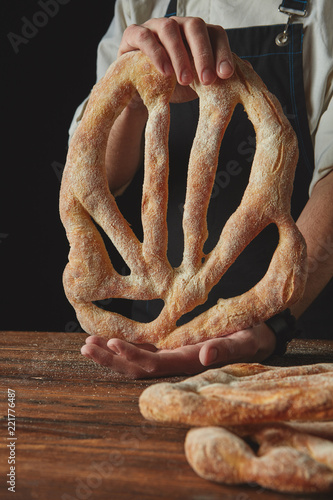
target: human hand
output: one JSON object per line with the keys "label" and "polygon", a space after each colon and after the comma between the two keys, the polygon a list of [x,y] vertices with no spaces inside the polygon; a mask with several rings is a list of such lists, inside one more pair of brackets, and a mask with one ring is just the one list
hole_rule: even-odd
{"label": "human hand", "polygon": [[172,101],[179,102],[193,99],[197,95],[188,86],[194,79],[189,53],[193,57],[194,65],[201,83],[205,85],[212,84],[218,78],[226,79],[232,76],[234,69],[232,56],[226,32],[221,26],[206,24],[202,19],[194,17],[176,17],[152,19],[141,25],[131,25],[124,32],[118,54],[119,56],[129,51],[140,50],[147,55],[162,74],[169,75],[175,73],[178,83]]}
{"label": "human hand", "polygon": [[[124,32],[118,54],[119,56],[129,51],[140,50],[150,58],[160,72],[166,75],[176,74],[178,83],[172,97],[171,102],[184,102],[194,99],[198,96],[189,86],[194,77],[190,60],[193,57],[195,67],[201,81],[205,85],[213,83],[218,78],[229,78],[233,73],[233,61],[226,33],[221,26],[209,25],[199,18],[173,17],[169,18],[152,19],[140,26],[136,25],[129,26]],[[111,192],[117,195],[121,194],[130,182],[142,161],[143,147],[142,138],[147,119],[147,109],[137,92],[115,122],[110,132],[106,153],[106,171]],[[130,142],[132,148],[127,148]]]}
{"label": "human hand", "polygon": [[275,347],[275,337],[272,331],[264,323],[251,328],[236,332],[227,336],[213,339],[193,345],[186,346],[171,350],[164,349],[160,351],[150,344],[131,344],[119,339],[112,339],[108,341],[103,337],[91,336],[86,339],[86,343],[81,350],[82,354],[98,363],[124,375],[128,378],[134,379],[178,375],[192,375],[211,368],[237,362],[260,362],[267,358],[273,351]]}

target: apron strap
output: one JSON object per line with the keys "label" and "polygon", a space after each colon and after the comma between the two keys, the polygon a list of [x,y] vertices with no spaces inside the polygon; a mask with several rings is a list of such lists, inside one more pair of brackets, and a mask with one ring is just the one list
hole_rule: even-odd
{"label": "apron strap", "polygon": [[177,0],[170,0],[167,10],[167,11],[164,17],[169,17],[178,15],[177,14]]}
{"label": "apron strap", "polygon": [[288,15],[288,19],[283,32],[279,33],[276,37],[275,42],[277,46],[283,47],[289,43],[290,34],[288,33],[289,27],[293,22],[296,17],[306,17],[308,14],[307,8],[308,0],[283,0],[278,9],[279,11]]}
{"label": "apron strap", "polygon": [[283,0],[280,6],[279,7],[279,11],[290,15],[290,14],[298,16],[305,17],[307,14],[307,8],[308,0]]}

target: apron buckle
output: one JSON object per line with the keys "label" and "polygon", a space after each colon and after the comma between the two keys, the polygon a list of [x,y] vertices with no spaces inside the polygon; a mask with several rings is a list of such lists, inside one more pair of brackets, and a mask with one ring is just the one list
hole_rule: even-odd
{"label": "apron buckle", "polygon": [[293,15],[301,17],[306,17],[308,14],[308,10],[307,12],[306,8],[302,9],[297,9],[283,6],[283,4],[282,4],[278,7],[278,11],[289,15]]}
{"label": "apron buckle", "polygon": [[276,36],[275,41],[276,45],[281,46],[286,46],[289,42],[289,36],[288,29],[290,25],[294,20],[295,17],[305,17],[309,14],[308,13],[306,9],[300,10],[292,8],[288,8],[284,6],[281,4],[278,9],[280,13],[281,12],[285,14],[288,14],[288,19],[285,27],[283,31]]}
{"label": "apron buckle", "polygon": [[292,24],[294,16],[295,15],[290,13],[288,16],[288,19],[284,29],[283,32],[280,33],[276,36],[275,41],[276,45],[281,46],[286,46],[289,42],[289,38],[288,29],[290,24]]}

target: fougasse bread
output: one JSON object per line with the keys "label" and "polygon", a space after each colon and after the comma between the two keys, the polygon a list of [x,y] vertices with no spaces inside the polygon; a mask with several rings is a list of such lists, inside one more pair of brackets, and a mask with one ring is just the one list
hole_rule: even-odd
{"label": "fougasse bread", "polygon": [[226,484],[257,484],[267,489],[290,493],[315,493],[333,491],[333,435],[322,437],[316,431],[316,423],[308,423],[306,430],[297,429],[297,424],[293,426],[287,423],[279,424],[270,424],[228,429],[221,427],[207,427],[191,429],[186,436],[185,445],[185,454],[190,465],[199,476],[205,479]]}
{"label": "fougasse bread", "polygon": [[204,479],[227,484],[255,483],[265,488],[283,492],[325,492],[333,490],[333,364],[320,364],[286,367],[272,367],[254,363],[241,363],[210,370],[179,382],[163,382],[154,384],[143,391],[139,401],[141,413],[147,419],[169,425],[184,425],[192,427],[187,434],[185,442],[185,452],[187,460],[195,472]]}
{"label": "fougasse bread", "polygon": [[[189,161],[186,195],[183,216],[184,247],[183,260],[175,270],[167,259],[168,159],[169,103],[176,84],[175,76],[163,76],[145,55],[137,51],[125,54],[115,61],[93,90],[82,119],[71,141],[62,181],[60,196],[60,213],[70,245],[69,261],[64,272],[64,286],[67,297],[75,309],[82,328],[88,333],[110,338],[120,338],[130,342],[154,344],[158,348],[175,348],[231,333],[261,322],[296,302],[302,296],[307,276],[305,243],[290,214],[290,202],[298,153],[296,136],[278,101],[268,90],[251,66],[234,55],[235,73],[227,80],[217,79],[212,85],[204,86],[195,78],[192,87],[200,99],[200,118]],[[145,169],[142,198],[143,242],[139,240],[121,213],[108,185],[105,167],[105,154],[110,130],[116,119],[138,91],[149,112],[145,135]],[[206,255],[203,248],[208,234],[206,216],[216,171],[221,141],[237,103],[242,104],[255,129],[257,145],[248,185],[239,206],[226,223],[216,247]],[[270,223],[275,223],[279,231],[279,241],[266,274],[255,286],[240,296],[218,300],[217,304],[185,325],[177,326],[179,318],[207,300],[209,292],[250,242]],[[109,298],[124,298],[136,300],[162,299],[165,305],[158,317],[149,323],[141,323],[98,307],[95,303]],[[123,276],[114,269],[96,225],[100,226],[122,256],[130,271],[129,275]]]}
{"label": "fougasse bread", "polygon": [[285,367],[271,367],[256,363],[237,363],[220,368],[212,369],[179,382],[163,382],[154,384],[143,391],[140,397],[140,410],[146,419],[162,422],[178,423],[194,426],[209,426],[220,425],[225,426],[244,425],[271,422],[328,420],[333,419],[333,363]]}

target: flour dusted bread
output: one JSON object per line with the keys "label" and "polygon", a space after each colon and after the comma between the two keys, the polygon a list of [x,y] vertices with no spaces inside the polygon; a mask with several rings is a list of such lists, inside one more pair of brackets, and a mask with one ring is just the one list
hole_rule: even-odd
{"label": "flour dusted bread", "polygon": [[195,472],[204,479],[229,484],[256,483],[262,487],[284,492],[324,492],[333,490],[333,364],[319,364],[289,367],[272,367],[254,363],[242,363],[211,370],[176,383],[166,382],[157,383],[144,390],[139,399],[141,413],[147,419],[170,424],[184,424],[194,428],[188,432],[185,442],[185,452],[187,460]]}
{"label": "flour dusted bread", "polygon": [[152,385],[143,391],[139,399],[141,413],[147,419],[162,422],[178,423],[194,426],[235,426],[271,422],[328,420],[333,418],[333,364],[320,364],[290,367],[270,367],[259,364],[234,364],[222,368],[210,370],[177,383],[165,382]]}
{"label": "flour dusted bread", "polygon": [[[189,161],[187,186],[183,217],[184,251],[182,263],[176,270],[172,268],[167,260],[168,152],[169,102],[176,83],[175,77],[164,77],[140,51],[123,55],[111,66],[103,79],[94,87],[83,117],[71,141],[61,187],[60,200],[60,213],[70,245],[69,261],[64,273],[64,286],[67,297],[75,309],[81,326],[86,332],[110,338],[117,337],[132,342],[148,342],[160,348],[172,348],[195,343],[239,330],[263,321],[297,301],[303,293],[306,277],[306,253],[304,241],[290,215],[290,201],[298,153],[296,137],[278,102],[249,65],[234,55],[235,73],[229,80],[217,80],[213,85],[203,86],[196,77],[192,86],[200,98],[200,118]],[[137,90],[149,112],[145,138],[145,170],[142,199],[143,242],[139,241],[122,215],[108,187],[104,161],[109,132],[116,119],[132,98]],[[219,242],[207,256],[202,250],[207,237],[206,214],[213,185],[222,138],[237,103],[242,103],[255,129],[257,146],[249,181],[240,205],[223,228]],[[270,223],[277,224],[280,239],[266,275],[251,289],[241,296],[219,300],[216,305],[185,325],[178,327],[177,322],[181,316],[207,300],[209,292],[252,239]],[[165,305],[157,319],[145,325],[97,307],[93,302],[120,297],[136,300],[162,299]],[[130,270],[130,275],[122,276],[114,269],[95,223],[101,227],[120,253]]]}
{"label": "flour dusted bread", "polygon": [[185,445],[185,451],[188,462],[198,475],[208,480],[229,484],[256,483],[262,487],[284,492],[325,492],[333,490],[333,433],[329,438],[317,437],[315,423],[313,434],[311,430],[312,423],[308,423],[306,432],[294,428],[288,423],[282,424],[271,424],[228,429],[220,427],[208,427],[191,429],[186,436]]}

